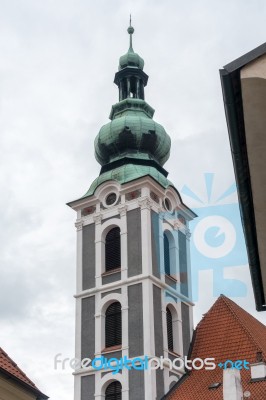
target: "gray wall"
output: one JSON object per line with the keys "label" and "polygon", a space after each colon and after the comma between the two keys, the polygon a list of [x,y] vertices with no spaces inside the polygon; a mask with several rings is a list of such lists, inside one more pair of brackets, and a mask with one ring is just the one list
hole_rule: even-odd
{"label": "gray wall", "polygon": [[188,354],[188,352],[190,344],[190,324],[189,307],[188,305],[182,302],[181,304],[182,324],[183,345],[184,356]]}
{"label": "gray wall", "polygon": [[181,289],[181,293],[186,296],[188,296],[188,280],[187,259],[187,242],[186,235],[184,234],[180,231],[178,231],[179,252],[179,259],[180,271]]}
{"label": "gray wall", "polygon": [[[122,357],[122,351],[120,350],[118,351],[113,352],[109,353],[106,353],[102,354],[103,357],[108,360],[114,358],[121,359]],[[98,356],[96,357],[100,357],[102,356]]]}
{"label": "gray wall", "polygon": [[163,355],[163,339],[162,318],[162,312],[161,293],[161,289],[153,284],[153,291],[154,313],[154,321],[155,343],[155,355],[159,357]]}
{"label": "gray wall", "polygon": [[160,369],[156,370],[156,381],[157,399],[159,400],[163,397],[165,393],[164,392],[164,371]]}
{"label": "gray wall", "polygon": [[160,278],[160,254],[159,233],[159,217],[157,213],[153,211],[151,211],[151,233],[152,253],[152,267],[153,273],[156,277]]}
{"label": "gray wall", "polygon": [[95,298],[96,297],[93,296],[82,299],[82,304],[81,327],[81,359],[88,357],[92,359],[94,358],[95,348],[95,316],[94,318],[95,312]]}
{"label": "gray wall", "polygon": [[144,340],[143,335],[143,310],[142,289],[142,285],[140,282],[139,284],[128,286],[128,302],[129,306],[128,315],[128,320],[129,328],[128,326],[129,338],[129,357],[133,357],[142,355],[144,350],[143,341]]}
{"label": "gray wall", "polygon": [[141,212],[139,208],[127,212],[127,234],[128,242],[127,240],[128,252],[128,275],[129,277],[141,274],[142,272],[142,256],[141,233]]}
{"label": "gray wall", "polygon": [[147,400],[145,399],[144,380],[144,375],[143,371],[136,370],[132,369],[134,370],[129,371],[129,400]]}
{"label": "gray wall", "polygon": [[83,290],[95,287],[95,223],[88,225],[83,226],[82,245],[82,286]]}
{"label": "gray wall", "polygon": [[95,391],[95,376],[93,375],[90,375],[86,376],[82,376],[81,379],[81,400],[93,400],[95,399],[94,395]]}
{"label": "gray wall", "polygon": [[165,276],[165,283],[176,290],[176,286],[177,286],[175,282],[170,278],[166,275]]}
{"label": "gray wall", "polygon": [[102,283],[103,285],[114,282],[121,280],[121,272],[119,271],[120,272],[115,272],[110,274],[104,275],[102,277]]}

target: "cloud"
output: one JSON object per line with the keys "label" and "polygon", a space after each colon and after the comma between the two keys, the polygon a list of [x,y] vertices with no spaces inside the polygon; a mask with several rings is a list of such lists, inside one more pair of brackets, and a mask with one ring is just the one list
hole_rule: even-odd
{"label": "cloud", "polygon": [[[135,0],[93,1],[79,0],[75,2],[68,0],[38,2],[32,0],[5,2],[0,0],[0,50],[1,54],[0,77],[0,140],[1,156],[0,163],[1,215],[0,252],[1,272],[0,293],[1,345],[52,400],[60,398],[67,400],[73,399],[73,379],[70,372],[63,374],[53,369],[53,357],[58,351],[72,357],[74,353],[74,309],[75,277],[75,215],[64,203],[84,195],[100,169],[94,158],[93,141],[101,126],[107,122],[111,107],[118,99],[113,80],[117,68],[119,56],[127,51],[128,39],[126,31],[129,13],[133,13],[134,35],[134,48],[145,59],[145,70],[150,76],[145,98],[156,110],[155,119],[165,127],[172,138],[172,155],[166,166],[170,173],[170,177],[179,190],[186,184],[201,192],[200,180],[204,172],[216,172],[220,185],[225,187],[232,183],[233,174],[218,71],[223,65],[265,41],[265,2],[261,0],[252,3],[227,0],[221,3],[206,0],[196,2]],[[197,305],[195,314],[198,321],[202,306]],[[251,292],[246,303],[253,305]],[[209,308],[213,298],[202,307]]]}

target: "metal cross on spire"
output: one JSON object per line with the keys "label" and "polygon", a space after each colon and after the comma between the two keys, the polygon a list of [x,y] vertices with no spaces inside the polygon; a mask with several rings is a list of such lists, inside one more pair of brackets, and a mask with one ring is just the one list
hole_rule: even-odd
{"label": "metal cross on spire", "polygon": [[128,30],[127,30],[130,36],[130,44],[129,48],[133,50],[132,40],[132,36],[134,32],[134,29],[131,24],[131,13],[130,16],[130,26],[128,28]]}

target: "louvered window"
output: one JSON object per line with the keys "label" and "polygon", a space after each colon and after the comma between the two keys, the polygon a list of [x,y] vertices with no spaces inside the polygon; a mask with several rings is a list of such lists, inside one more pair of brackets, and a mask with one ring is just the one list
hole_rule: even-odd
{"label": "louvered window", "polygon": [[120,234],[120,228],[118,227],[114,227],[116,228],[111,229],[106,236],[105,251],[105,270],[108,271],[121,267],[121,255]]}
{"label": "louvered window", "polygon": [[105,396],[105,400],[122,400],[122,387],[120,382],[119,381],[115,381],[111,383],[110,383],[106,389]]}
{"label": "louvered window", "polygon": [[122,344],[122,323],[121,308],[121,304],[118,302],[114,302],[108,307],[106,311],[105,326],[105,346],[106,348]]}
{"label": "louvered window", "polygon": [[174,350],[173,341],[173,327],[172,314],[169,308],[167,307],[166,311],[167,325],[167,331],[168,349],[169,351],[173,351]]}
{"label": "louvered window", "polygon": [[170,250],[169,241],[165,233],[164,236],[164,259],[165,273],[166,275],[170,275]]}

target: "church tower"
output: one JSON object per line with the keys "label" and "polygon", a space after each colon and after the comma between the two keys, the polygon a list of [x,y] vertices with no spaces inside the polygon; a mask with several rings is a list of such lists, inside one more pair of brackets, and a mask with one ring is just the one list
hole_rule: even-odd
{"label": "church tower", "polygon": [[[133,28],[130,23],[128,30],[130,43],[128,52],[119,59],[119,71],[115,74],[114,83],[118,86],[119,101],[111,107],[110,122],[101,128],[95,140],[95,156],[101,167],[100,173],[83,197],[67,204],[77,212],[77,232],[76,317],[76,358],[80,360],[88,359],[98,359],[98,365],[89,362],[86,368],[80,366],[75,372],[75,400],[159,400],[184,373],[184,369],[170,370],[168,360],[161,361],[162,367],[155,369],[160,357],[172,360],[187,355],[193,328],[192,315],[190,259],[189,241],[190,237],[188,222],[196,216],[183,202],[176,188],[167,178],[168,173],[163,167],[170,154],[171,141],[163,126],[153,120],[154,109],[145,101],[145,87],[149,79],[144,70],[144,61],[133,49],[132,42]],[[117,365],[117,359],[134,360],[134,367],[125,366],[114,373],[111,367]],[[144,368],[152,358],[153,370]],[[105,360],[105,365],[101,365],[100,360]]]}

